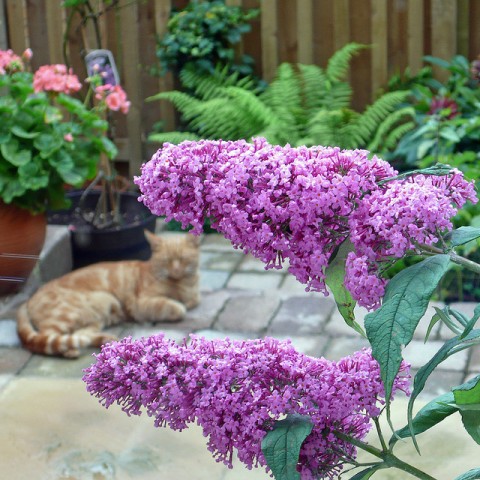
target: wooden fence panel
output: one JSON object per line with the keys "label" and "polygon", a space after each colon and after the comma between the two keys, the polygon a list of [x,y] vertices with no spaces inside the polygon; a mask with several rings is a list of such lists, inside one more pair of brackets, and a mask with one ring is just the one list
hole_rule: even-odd
{"label": "wooden fence panel", "polygon": [[[256,74],[268,81],[272,80],[279,63],[286,62],[314,63],[324,68],[329,59],[337,49],[352,41],[368,44],[372,47],[353,58],[349,78],[354,91],[353,107],[360,110],[373,101],[379,90],[383,88],[391,75],[401,72],[408,66],[414,74],[423,66],[423,56],[427,54],[449,59],[455,54],[462,54],[472,60],[480,54],[480,1],[476,0],[226,0],[227,4],[248,8],[259,8],[261,12],[258,18],[252,21],[252,31],[244,36],[242,44],[237,48],[237,54],[250,54],[256,61]],[[147,159],[153,150],[146,141],[154,123],[162,120],[165,130],[174,130],[178,120],[174,108],[167,102],[144,103],[146,97],[178,87],[178,79],[170,74],[164,77],[151,76],[148,71],[156,62],[156,39],[166,33],[166,25],[172,10],[184,8],[189,0],[148,0],[136,2],[121,0],[117,11],[110,10],[100,18],[101,46],[112,50],[120,71],[120,76],[132,103],[132,110],[126,118],[120,116],[115,132],[122,150],[119,158],[130,162],[129,174],[137,173],[141,162]],[[61,0],[0,0],[0,39],[2,48],[11,48],[19,54],[29,47],[34,49],[33,68],[41,64],[63,62],[63,39],[68,13],[61,6]],[[74,70],[81,75],[85,74],[83,59],[86,40],[90,48],[98,47],[93,31],[88,31],[85,38],[79,37],[79,20],[75,19],[65,46]],[[102,0],[96,0],[96,5],[102,5]]]}

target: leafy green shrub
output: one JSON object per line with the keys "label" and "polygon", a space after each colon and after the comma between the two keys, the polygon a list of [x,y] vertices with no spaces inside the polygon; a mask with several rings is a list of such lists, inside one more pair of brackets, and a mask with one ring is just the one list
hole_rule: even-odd
{"label": "leafy green shrub", "polygon": [[471,65],[465,57],[457,55],[450,62],[432,57],[424,57],[427,61],[446,69],[451,73],[445,84],[431,79],[427,82],[422,81],[412,86],[410,104],[415,110],[415,127],[402,137],[392,154],[392,158],[408,167],[417,166],[427,166],[439,162],[461,164],[463,159],[454,159],[454,155],[468,151],[477,152],[480,146],[480,119],[478,115],[478,108],[480,104],[480,97],[479,80],[471,70]]}
{"label": "leafy green shrub", "polygon": [[279,66],[273,81],[263,92],[252,78],[242,78],[236,73],[232,74],[226,69],[216,69],[211,76],[190,68],[182,71],[180,76],[182,85],[193,94],[177,91],[164,92],[151,97],[147,100],[167,100],[173,103],[181,113],[187,128],[183,131],[151,135],[150,140],[177,143],[185,139],[195,140],[200,138],[225,139],[235,140],[255,136],[264,136],[271,144],[312,145],[316,144],[338,146],[345,148],[367,148],[374,150],[391,147],[413,124],[407,121],[413,113],[412,107],[398,108],[407,98],[408,92],[401,91],[389,92],[379,98],[362,113],[355,112],[350,106],[352,94],[351,86],[345,80],[351,58],[367,46],[351,42],[339,50],[330,58],[326,70],[317,66],[285,63]]}
{"label": "leafy green shrub", "polygon": [[213,73],[217,64],[228,65],[230,72],[237,71],[243,75],[252,74],[253,60],[249,55],[242,55],[237,61],[233,46],[240,42],[242,35],[250,31],[251,27],[249,22],[259,14],[259,9],[251,9],[244,12],[240,7],[225,5],[224,0],[214,0],[202,1],[194,0],[184,9],[171,15],[167,25],[167,33],[158,41],[157,56],[160,61],[160,73],[164,74],[168,71],[176,71],[181,72],[187,64],[202,72]]}

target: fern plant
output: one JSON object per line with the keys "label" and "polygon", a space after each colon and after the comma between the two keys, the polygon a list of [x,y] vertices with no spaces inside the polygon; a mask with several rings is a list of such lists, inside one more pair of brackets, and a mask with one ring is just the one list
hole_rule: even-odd
{"label": "fern plant", "polygon": [[330,59],[325,69],[312,65],[282,63],[278,68],[274,80],[262,92],[251,78],[241,78],[236,74],[229,74],[227,70],[217,68],[213,75],[207,76],[191,69],[183,71],[181,75],[182,85],[192,93],[176,91],[159,93],[147,100],[169,100],[181,112],[183,121],[187,127],[185,132],[172,132],[150,135],[152,141],[175,143],[184,139],[195,139],[204,138],[232,140],[249,139],[253,136],[264,136],[271,144],[312,145],[335,145],[344,148],[368,148],[375,151],[391,146],[414,124],[410,120],[414,112],[410,107],[398,108],[406,100],[408,92],[397,91],[384,94],[360,114],[351,108],[352,89],[346,79],[351,58],[367,46],[356,43],[349,43],[335,53]]}

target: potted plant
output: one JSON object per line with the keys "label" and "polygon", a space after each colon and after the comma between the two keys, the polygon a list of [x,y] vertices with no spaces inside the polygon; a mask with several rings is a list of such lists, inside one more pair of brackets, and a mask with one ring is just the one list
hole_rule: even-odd
{"label": "potted plant", "polygon": [[42,247],[46,230],[45,212],[49,209],[63,208],[69,205],[65,185],[79,187],[95,176],[101,155],[111,159],[116,153],[115,145],[104,135],[108,127],[99,107],[91,108],[75,96],[83,86],[73,72],[63,65],[46,65],[31,73],[25,66],[33,53],[28,48],[21,57],[10,50],[0,52],[0,217],[6,224],[0,224],[0,256],[5,265],[0,266],[0,293],[13,291],[29,274]]}

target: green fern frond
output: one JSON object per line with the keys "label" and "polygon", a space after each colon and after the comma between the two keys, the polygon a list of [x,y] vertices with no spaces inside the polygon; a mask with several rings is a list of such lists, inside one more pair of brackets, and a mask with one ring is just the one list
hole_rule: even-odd
{"label": "green fern frond", "polygon": [[235,140],[242,138],[249,138],[257,132],[264,125],[261,119],[259,119],[247,108],[242,108],[238,98],[226,97],[212,99],[202,104],[202,108],[198,112],[197,116],[191,120],[190,127],[204,137],[209,138],[218,138]]}
{"label": "green fern frond", "polygon": [[297,66],[301,81],[303,101],[303,105],[307,112],[307,116],[310,117],[312,112],[326,107],[327,87],[327,78],[323,69],[315,65],[310,65],[298,64]]}
{"label": "green fern frond", "polygon": [[335,52],[329,60],[326,69],[326,74],[328,79],[333,82],[339,82],[345,80],[346,75],[348,72],[350,62],[353,56],[357,55],[362,50],[368,48],[368,45],[361,44],[354,42],[352,42],[347,44]]}
{"label": "green fern frond", "polygon": [[327,95],[327,100],[324,108],[327,108],[333,110],[337,110],[347,108],[349,108],[352,99],[353,93],[351,86],[346,82],[338,82],[340,83],[335,83],[329,86],[329,89]]}
{"label": "green fern frond", "polygon": [[249,115],[251,122],[261,128],[262,128],[275,120],[275,113],[268,107],[268,105],[261,101],[259,97],[252,92],[239,87],[232,87],[234,86],[225,88],[226,94],[236,105],[239,109]]}
{"label": "green fern frond", "polygon": [[299,77],[293,65],[287,63],[283,63],[278,67],[276,75],[274,79],[265,92],[260,95],[260,99],[279,116],[282,123],[293,122],[298,123],[305,123],[305,113],[302,104],[301,85]]}
{"label": "green fern frond", "polygon": [[202,101],[197,99],[194,97],[183,92],[177,91],[170,91],[168,92],[162,92],[146,99],[146,101],[161,100],[165,100],[169,101],[174,104],[176,108],[180,111],[185,118],[188,119],[195,117],[199,109],[200,111],[204,103]]}
{"label": "green fern frond", "polygon": [[398,109],[392,112],[381,122],[377,129],[374,137],[367,146],[368,150],[375,152],[388,150],[394,147],[399,140],[406,132],[412,128],[408,126],[413,124],[412,120],[415,118],[415,111],[413,107],[409,106]]}
{"label": "green fern frond", "polygon": [[310,140],[311,144],[327,146],[338,146],[343,149],[348,148],[355,148],[358,139],[358,135],[353,127],[353,123],[358,118],[359,114],[349,109],[344,109],[332,111],[323,109],[318,111],[315,115],[309,122],[307,134],[305,138]]}
{"label": "green fern frond", "polygon": [[175,131],[173,132],[169,132],[153,134],[148,137],[148,140],[154,142],[162,143],[170,142],[168,143],[178,144],[186,140],[196,141],[200,139],[200,137],[192,133],[188,132],[183,132]]}
{"label": "green fern frond", "polygon": [[188,89],[194,92],[197,97],[204,100],[208,100],[216,97],[222,94],[222,89],[229,86],[234,86],[251,91],[255,91],[257,87],[254,81],[251,77],[239,77],[239,72],[230,73],[227,67],[223,67],[219,64],[212,75],[201,72],[192,68],[184,68],[179,75],[183,86]]}
{"label": "green fern frond", "polygon": [[356,121],[356,128],[365,145],[368,141],[372,137],[379,126],[393,111],[399,107],[401,103],[407,99],[408,95],[408,91],[395,91],[384,94],[373,103],[374,104],[369,105]]}

